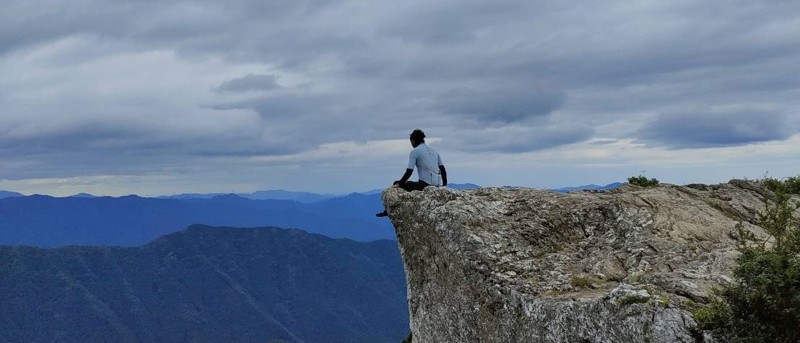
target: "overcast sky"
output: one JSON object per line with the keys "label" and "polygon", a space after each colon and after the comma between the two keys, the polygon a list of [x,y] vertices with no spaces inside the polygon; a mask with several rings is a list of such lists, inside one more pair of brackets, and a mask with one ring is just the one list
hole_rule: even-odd
{"label": "overcast sky", "polygon": [[422,1],[248,0],[198,1],[5,0],[0,11],[0,189],[58,195],[79,193],[160,195],[187,192],[250,192],[267,188],[339,193],[385,187],[403,174],[410,148],[408,134],[421,127],[448,167],[451,182],[545,188],[619,181],[640,173],[669,183],[722,182],[732,178],[798,175],[800,166],[800,4],[797,0],[663,1],[474,1],[470,0]]}

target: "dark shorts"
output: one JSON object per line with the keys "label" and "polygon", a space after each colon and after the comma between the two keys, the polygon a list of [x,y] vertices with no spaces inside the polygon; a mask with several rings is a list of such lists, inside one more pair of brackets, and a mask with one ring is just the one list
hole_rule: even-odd
{"label": "dark shorts", "polygon": [[413,191],[417,190],[420,191],[424,189],[426,187],[430,185],[423,181],[408,181],[401,185],[399,180],[394,182],[395,185],[398,185],[403,189],[407,191]]}

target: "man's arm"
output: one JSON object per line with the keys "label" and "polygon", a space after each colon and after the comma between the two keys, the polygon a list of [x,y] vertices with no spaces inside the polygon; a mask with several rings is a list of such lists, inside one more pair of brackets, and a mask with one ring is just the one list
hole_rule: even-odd
{"label": "man's arm", "polygon": [[405,173],[399,181],[398,183],[401,185],[403,185],[411,176],[413,172],[413,169],[406,169]]}
{"label": "man's arm", "polygon": [[394,184],[398,184],[402,185],[406,183],[411,176],[416,165],[417,156],[415,153],[419,150],[412,150],[409,155],[409,160],[406,171],[405,172],[401,179],[397,182]]}
{"label": "man's arm", "polygon": [[447,186],[448,182],[447,179],[447,175],[446,170],[444,165],[439,165],[439,170],[441,175],[442,181],[442,186]]}

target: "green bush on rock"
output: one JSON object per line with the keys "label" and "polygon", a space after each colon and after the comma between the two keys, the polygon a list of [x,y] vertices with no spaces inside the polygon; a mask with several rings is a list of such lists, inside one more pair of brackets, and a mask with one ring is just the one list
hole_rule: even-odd
{"label": "green bush on rock", "polygon": [[653,187],[657,186],[659,183],[658,179],[652,178],[648,179],[648,178],[642,175],[637,175],[639,176],[633,176],[628,178],[628,183],[630,184],[639,186],[644,187]]}
{"label": "green bush on rock", "polygon": [[770,237],[762,240],[740,227],[738,231],[738,249],[740,253],[734,272],[735,281],[717,293],[717,298],[708,305],[693,312],[702,330],[710,330],[715,337],[725,342],[798,342],[800,338],[800,226],[792,213],[798,208],[798,204],[790,198],[792,194],[800,194],[800,177],[794,177],[783,180],[767,179],[762,181],[764,185],[771,193],[765,196],[765,210],[760,217],[760,223]]}

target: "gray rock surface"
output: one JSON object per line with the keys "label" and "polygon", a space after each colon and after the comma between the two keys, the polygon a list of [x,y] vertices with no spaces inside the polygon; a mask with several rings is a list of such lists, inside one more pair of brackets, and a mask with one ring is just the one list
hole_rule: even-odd
{"label": "gray rock surface", "polygon": [[384,191],[382,198],[395,227],[406,271],[413,342],[707,342],[709,338],[697,330],[691,312],[696,304],[707,302],[711,289],[729,282],[736,255],[734,235],[738,224],[760,236],[765,232],[755,224],[762,206],[762,189],[754,182],[732,181],[726,184],[677,186],[669,185],[647,188],[626,185],[614,190],[564,193],[517,188],[488,188],[466,191],[430,187],[418,192],[406,192],[396,187]]}

